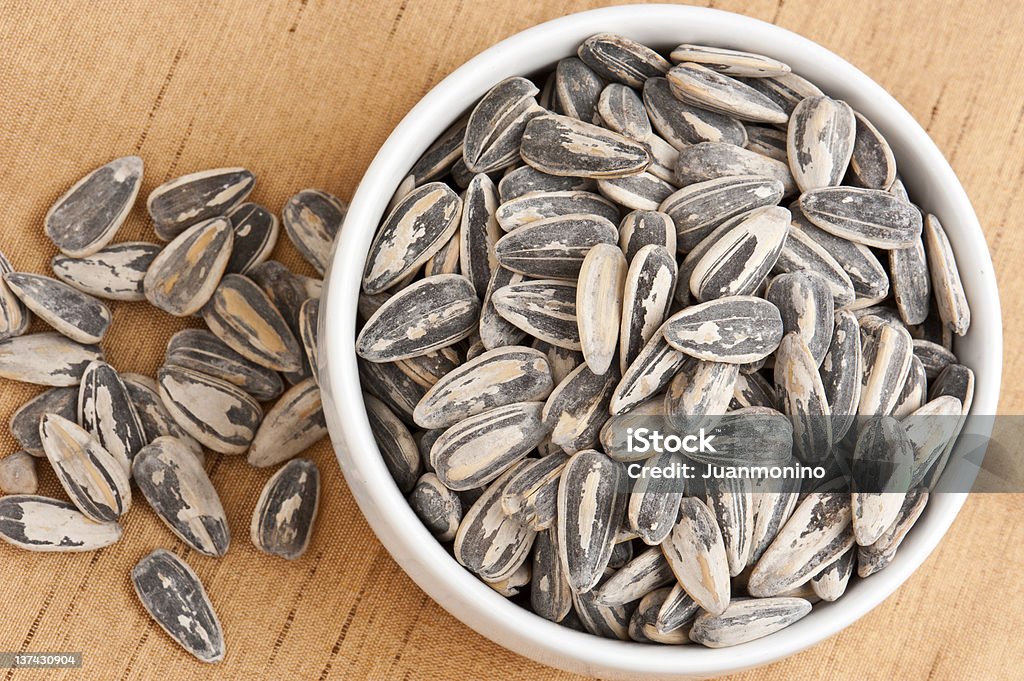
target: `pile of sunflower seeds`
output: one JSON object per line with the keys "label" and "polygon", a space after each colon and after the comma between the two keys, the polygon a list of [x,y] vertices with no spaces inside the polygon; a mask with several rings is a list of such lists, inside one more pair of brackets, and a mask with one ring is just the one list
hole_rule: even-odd
{"label": "pile of sunflower seeds", "polygon": [[[968,332],[970,312],[947,236],[937,217],[921,211],[906,194],[890,145],[871,121],[769,56],[684,43],[665,56],[624,36],[592,36],[537,82],[517,76],[498,83],[428,148],[401,184],[369,250],[363,278],[357,350],[369,421],[386,464],[416,514],[462,565],[499,593],[546,619],[599,636],[649,643],[731,646],[769,635],[806,616],[815,602],[841,598],[854,572],[862,579],[886,567],[921,513],[971,406],[974,376],[953,353],[953,336]],[[770,464],[826,465],[831,451],[843,450],[854,460],[854,481],[904,470],[903,487],[850,489],[842,475],[762,491],[741,481],[627,480],[627,464],[637,459],[620,442],[628,426],[656,416],[681,428],[719,416]],[[705,454],[692,454],[691,464],[730,463]],[[660,452],[643,463],[661,467],[676,454]]]}
{"label": "pile of sunflower seeds", "polygon": [[[280,467],[266,483],[252,512],[250,538],[256,550],[294,560],[307,549],[317,513],[320,485],[317,464],[297,456],[327,434],[316,373],[315,329],[322,280],[296,274],[270,257],[279,236],[279,218],[260,205],[244,202],[256,180],[251,172],[237,167],[202,171],[166,182],[150,192],[146,205],[158,238],[168,243],[111,242],[134,205],[142,181],[143,161],[135,156],[116,159],[88,174],[57,200],[46,216],[45,232],[61,252],[52,259],[53,277],[16,271],[0,253],[0,377],[49,387],[14,413],[9,430],[23,449],[0,460],[0,539],[29,551],[95,551],[121,540],[123,517],[140,495],[182,545],[175,551],[219,558],[229,550],[231,534],[222,502],[207,472],[205,450],[224,455],[243,455],[255,467]],[[176,554],[159,548],[136,564],[130,577],[143,607],[178,644],[204,662],[219,662],[225,655],[223,632],[210,600],[193,569]],[[207,328],[189,328],[174,334],[156,377],[120,372],[104,360],[101,344],[112,322],[111,309],[105,301],[145,301],[175,316],[201,318]],[[306,189],[288,200],[283,211],[284,230],[299,251],[322,275],[347,206],[329,193]],[[37,496],[37,460],[47,459],[68,499]],[[54,331],[27,333],[32,313]]]}

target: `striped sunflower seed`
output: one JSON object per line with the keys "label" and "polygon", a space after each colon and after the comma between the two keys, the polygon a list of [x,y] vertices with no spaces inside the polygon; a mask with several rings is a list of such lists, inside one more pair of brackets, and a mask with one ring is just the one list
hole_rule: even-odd
{"label": "striped sunflower seed", "polygon": [[153,510],[174,534],[192,548],[206,556],[221,557],[227,552],[230,542],[230,534],[227,519],[219,497],[201,463],[184,443],[173,437],[161,436],[141,450],[132,462],[132,478]]}
{"label": "striped sunflower seed", "polygon": [[677,581],[672,587],[659,609],[655,619],[655,629],[663,635],[681,631],[687,632],[692,621],[701,608],[689,595]]}
{"label": "striped sunflower seed", "polygon": [[888,276],[885,269],[871,250],[863,245],[832,234],[812,224],[799,209],[798,205],[793,205],[791,209],[792,220],[790,233],[800,232],[828,252],[849,276],[856,296],[862,299],[881,299],[888,296],[890,286]]}
{"label": "striped sunflower seed", "polygon": [[638,404],[658,392],[668,384],[687,359],[686,355],[671,347],[665,339],[662,326],[655,333],[623,374],[613,392],[609,407],[611,414],[616,415],[625,413]]}
{"label": "striped sunflower seed", "polygon": [[754,510],[751,481],[738,478],[712,478],[705,481],[706,499],[707,506],[715,517],[721,533],[729,566],[729,574],[734,577],[738,575],[746,568],[753,545],[754,517]]}
{"label": "striped sunflower seed", "polygon": [[279,235],[279,222],[278,217],[257,203],[243,203],[226,215],[231,224],[233,232],[233,249],[226,269],[227,273],[246,274],[249,269],[268,259],[277,242]]}
{"label": "striped sunflower seed", "polygon": [[557,191],[541,191],[531,192],[505,202],[497,207],[496,218],[503,231],[509,232],[534,222],[552,218],[574,215],[586,215],[604,218],[616,225],[619,220],[619,209],[607,199],[590,191],[572,190],[561,190]]}
{"label": "striped sunflower seed", "polygon": [[420,477],[408,498],[410,506],[430,532],[440,541],[451,541],[455,538],[458,527],[462,519],[462,506],[459,497],[442,483],[434,473],[429,472]]}
{"label": "striped sunflower seed", "polygon": [[490,485],[464,515],[454,541],[453,552],[458,562],[483,579],[490,581],[499,581],[511,575],[528,560],[530,550],[538,533],[517,519],[504,514],[501,504],[502,494],[506,485],[527,462],[520,460]]}
{"label": "striped sunflower seed", "polygon": [[598,189],[602,194],[623,207],[634,210],[655,211],[664,200],[676,190],[675,186],[648,172],[644,172],[627,177],[598,180]]}
{"label": "striped sunflower seed", "polygon": [[323,286],[322,280],[295,274],[277,260],[268,260],[251,268],[246,275],[261,287],[284,318],[297,337],[301,331],[298,319],[302,304],[308,299],[321,297]]}
{"label": "striped sunflower seed", "polygon": [[556,65],[555,76],[554,95],[557,99],[560,111],[564,115],[590,123],[598,123],[597,105],[603,85],[601,78],[583,62],[574,56],[560,60]]}
{"label": "striped sunflower seed", "polygon": [[602,375],[594,374],[587,364],[581,364],[554,388],[544,405],[541,417],[553,443],[570,453],[589,448],[596,444],[601,426],[608,417],[609,403],[612,397],[612,392],[619,379],[617,367],[612,367]]}
{"label": "striped sunflower seed", "polygon": [[633,210],[624,217],[619,226],[619,245],[626,258],[627,262],[631,263],[639,251],[647,245],[655,245],[662,246],[667,249],[670,255],[674,254],[676,250],[676,237],[674,224],[668,215],[654,210]]}
{"label": "striped sunflower seed", "polygon": [[858,112],[854,112],[856,123],[855,141],[850,162],[850,174],[855,183],[862,187],[887,190],[891,187],[896,179],[897,171],[895,157],[887,141],[869,120]]}
{"label": "striped sunflower seed", "polygon": [[674,582],[675,577],[664,555],[658,547],[654,546],[635,557],[602,584],[595,594],[597,601],[606,606],[618,606],[637,601],[653,590]]}
{"label": "striped sunflower seed", "polygon": [[663,477],[656,478],[643,473],[658,469],[667,470],[673,465],[682,463],[680,455],[672,452],[660,452],[650,457],[644,462],[640,477],[636,481],[630,495],[626,514],[629,527],[636,531],[639,538],[647,545],[656,547],[667,538],[675,523],[681,499],[685,491],[685,480]]}
{"label": "striped sunflower seed", "polygon": [[746,141],[746,132],[742,124],[730,116],[682,101],[675,96],[668,80],[662,77],[653,77],[643,84],[643,101],[653,127],[666,142],[677,150],[683,150],[687,145],[703,142],[718,142],[742,146]]}
{"label": "striped sunflower seed", "polygon": [[808,97],[823,96],[823,92],[815,85],[795,73],[790,73],[771,77],[741,78],[743,82],[767,97],[778,105],[787,113],[791,113],[799,102]]}
{"label": "striped sunflower seed", "polygon": [[647,167],[647,172],[665,181],[675,184],[675,170],[678,160],[679,151],[668,142],[657,135],[652,133],[644,142],[652,159],[651,165]]}
{"label": "striped sunflower seed", "polygon": [[410,172],[411,184],[410,190],[415,187],[439,178],[445,174],[457,160],[462,158],[465,135],[468,123],[468,116],[463,116],[450,126],[423,154],[413,166]]}
{"label": "striped sunflower seed", "polygon": [[675,224],[677,243],[680,250],[689,251],[716,228],[729,219],[763,206],[776,205],[783,196],[783,185],[779,180],[768,177],[740,175],[720,177],[690,184],[667,197],[658,209],[670,216]]}
{"label": "striped sunflower seed", "polygon": [[314,378],[319,384],[318,330],[320,301],[314,297],[305,301],[300,309],[300,340]]}
{"label": "striped sunflower seed", "polygon": [[674,183],[680,187],[724,177],[747,176],[757,176],[782,182],[784,195],[793,194],[797,188],[788,166],[785,163],[733,144],[712,141],[693,144],[680,150],[675,167]]}
{"label": "striped sunflower seed", "polygon": [[840,493],[810,493],[798,506],[754,567],[747,588],[751,595],[760,598],[778,595],[817,575],[854,545],[849,494]]}
{"label": "striped sunflower seed", "polygon": [[925,249],[922,240],[917,240],[911,248],[889,250],[889,265],[893,297],[903,322],[909,325],[923,323],[928,315],[931,296],[931,285]]}
{"label": "striped sunflower seed", "polygon": [[796,332],[804,339],[817,365],[820,366],[830,346],[834,325],[834,299],[827,282],[824,278],[812,272],[795,272],[777,276],[770,283],[765,294],[768,301],[774,304],[780,312],[785,333]]}
{"label": "striped sunflower seed", "polygon": [[381,306],[360,331],[356,344],[358,355],[372,361],[393,361],[421,355],[433,350],[449,346],[470,335],[476,326],[480,311],[480,303],[470,282],[460,275],[436,275],[416,282],[403,289]]}
{"label": "striped sunflower seed", "polygon": [[861,395],[864,360],[861,344],[861,336],[857,319],[853,313],[843,310],[837,310],[834,316],[834,324],[828,349],[819,369],[825,396],[831,411],[833,440],[837,442],[843,439],[855,422]]}
{"label": "striped sunflower seed", "polygon": [[788,273],[808,272],[822,277],[827,284],[835,307],[844,307],[854,303],[856,295],[851,278],[830,253],[804,231],[799,229],[789,229],[786,240],[775,266],[775,272]]}
{"label": "striped sunflower seed", "polygon": [[106,333],[112,321],[111,310],[99,300],[64,283],[44,276],[26,273],[7,272],[2,275],[7,288],[20,299],[24,306],[57,331],[78,343],[91,344],[100,342]]}
{"label": "striped sunflower seed", "polygon": [[[753,406],[733,410],[709,420],[711,425],[707,430],[715,439],[716,453],[705,453],[701,452],[687,453],[688,459],[711,465],[728,465],[741,466],[753,460],[762,465],[779,465],[788,462],[792,451],[793,428],[788,418],[773,408],[761,406]],[[757,452],[751,452],[749,444],[757,440]]]}
{"label": "striped sunflower seed", "polygon": [[862,416],[879,416],[892,415],[909,371],[913,352],[912,339],[904,327],[882,322],[873,329],[862,333],[862,350],[864,358],[864,366],[858,414]]}
{"label": "striped sunflower seed", "polygon": [[907,494],[898,517],[875,543],[867,547],[857,547],[857,572],[859,577],[866,578],[888,566],[894,557],[900,545],[924,510],[929,498],[929,493],[925,490],[914,490]]}
{"label": "striped sunflower seed", "polygon": [[581,350],[576,313],[576,283],[554,280],[531,280],[518,283],[511,283],[494,291],[491,297],[491,303],[499,315],[510,323],[538,339],[571,350]]}
{"label": "striped sunflower seed", "polygon": [[97,440],[101,446],[123,465],[127,473],[136,454],[148,441],[140,418],[125,384],[115,370],[105,362],[98,360],[89,364],[83,375],[77,402],[77,422]]}
{"label": "striped sunflower seed", "polygon": [[633,641],[648,643],[660,643],[670,645],[680,645],[689,643],[689,628],[681,626],[668,633],[663,633],[657,629],[657,615],[667,598],[672,593],[672,587],[665,586],[647,593],[640,601],[630,620],[630,637]]}
{"label": "striped sunflower seed", "polygon": [[305,450],[326,435],[327,431],[321,399],[320,391],[314,379],[309,378],[291,387],[265,415],[250,445],[247,455],[248,463],[259,468],[278,464],[291,458]]}
{"label": "striped sunflower seed", "polygon": [[206,329],[183,329],[170,338],[164,364],[195,370],[234,384],[260,401],[273,400],[283,392],[283,384],[279,374],[248,359],[239,354]]}
{"label": "striped sunflower seed", "polygon": [[820,573],[811,579],[811,586],[815,594],[824,601],[833,602],[839,599],[845,592],[855,565],[857,554],[852,548],[834,561]]}
{"label": "striped sunflower seed", "polygon": [[883,249],[906,248],[913,246],[922,233],[922,220],[920,212],[913,206],[902,201],[886,191],[853,187],[824,187],[806,191],[801,195],[799,203],[800,210],[807,219],[820,228],[832,234],[864,245]]}
{"label": "striped sunflower seed", "polygon": [[7,494],[35,494],[38,488],[38,482],[35,457],[25,451],[18,451],[0,459],[0,492]]}
{"label": "striped sunflower seed", "polygon": [[831,411],[818,369],[818,365],[802,337],[797,332],[792,332],[783,337],[775,357],[774,378],[784,413],[792,419],[794,430],[794,453],[801,461],[808,463],[824,461],[830,452],[833,439]]}
{"label": "striped sunflower seed", "polygon": [[598,244],[617,244],[618,233],[614,225],[603,217],[583,214],[569,214],[540,220],[519,228],[499,239],[493,249],[501,266],[529,277],[557,279],[576,280],[587,253]]}
{"label": "striped sunflower seed", "polygon": [[682,44],[671,50],[670,59],[675,63],[687,62],[699,64],[709,69],[729,76],[760,77],[770,77],[788,74],[791,70],[787,64],[763,55],[736,50],[693,44]]}
{"label": "striped sunflower seed", "polygon": [[53,256],[50,267],[58,279],[86,294],[110,300],[139,301],[145,300],[143,282],[146,272],[161,249],[159,245],[142,242],[128,242],[111,245],[81,259],[62,255]]}
{"label": "striped sunflower seed", "polygon": [[709,416],[724,415],[732,398],[738,373],[738,365],[719,362],[690,359],[680,370],[669,385],[665,398],[665,407],[668,423],[680,432],[695,432],[711,423]]}
{"label": "striped sunflower seed", "polygon": [[664,334],[668,343],[678,350],[696,358],[708,361],[740,364],[760,360],[774,352],[783,336],[783,320],[778,307],[772,301],[750,296],[730,296],[689,307],[674,315],[665,323]]}
{"label": "striped sunflower seed", "polygon": [[40,422],[40,437],[47,457],[60,483],[76,507],[89,519],[100,523],[114,521],[127,512],[131,504],[131,488],[127,470],[123,463],[104,449],[89,433],[75,423],[55,414],[46,414]]}
{"label": "striped sunflower seed", "polygon": [[595,636],[625,641],[629,640],[629,632],[630,610],[627,606],[605,606],[598,601],[595,589],[581,593],[574,591],[572,597],[575,612],[578,616],[584,630]]}
{"label": "striped sunflower seed", "polygon": [[604,374],[611,365],[615,355],[623,308],[623,290],[627,268],[626,260],[618,246],[613,243],[598,243],[588,250],[579,271],[576,306],[580,340],[584,357],[591,371],[599,375]]}
{"label": "striped sunflower seed", "polygon": [[748,567],[757,563],[795,510],[799,499],[800,479],[790,478],[779,483],[771,482],[771,491],[764,491],[763,486],[770,483],[763,481],[755,481],[755,490],[751,500],[754,512],[754,527],[751,539],[751,550],[748,560]]}
{"label": "striped sunflower seed", "polygon": [[[659,418],[664,418],[666,413],[664,395],[657,395],[632,407],[628,412],[612,416],[604,423],[599,433],[599,439],[602,451],[615,460],[622,462],[640,461],[649,458],[649,452],[638,452],[628,446],[631,428],[650,424],[652,417]],[[634,494],[639,493],[634,487]]]}
{"label": "striped sunflower seed", "polygon": [[82,345],[58,333],[45,332],[9,338],[0,342],[0,377],[33,384],[49,386],[77,386],[88,364],[103,357],[101,348],[96,345]]}
{"label": "striped sunflower seed", "polygon": [[966,333],[970,325],[970,309],[959,273],[954,255],[946,233],[936,216],[929,214],[924,223],[925,227],[924,231],[928,266],[931,278],[932,288],[942,322],[956,334],[961,336]]}
{"label": "striped sunflower seed", "polygon": [[246,198],[255,184],[255,177],[250,171],[240,168],[222,168],[196,172],[168,181],[154,189],[147,198],[147,209],[153,221],[156,234],[162,241],[172,241],[193,225],[221,216],[229,212]]}
{"label": "striped sunflower seed", "polygon": [[644,171],[651,163],[650,155],[642,144],[609,130],[565,116],[553,114],[544,114],[530,120],[523,134],[520,152],[524,161],[536,169],[549,174],[555,175],[604,179],[628,176]]}
{"label": "striped sunflower seed", "polygon": [[499,203],[498,191],[493,182],[487,175],[477,174],[470,183],[463,198],[463,208],[459,232],[459,261],[461,273],[473,284],[478,298],[484,299],[492,273],[498,268],[498,261],[494,253],[494,245],[502,234],[496,215]]}
{"label": "striped sunflower seed", "polygon": [[786,628],[810,613],[813,604],[801,598],[775,597],[767,598],[735,599],[725,611],[717,615],[706,612],[697,616],[690,631],[690,638],[694,641],[711,648],[724,648],[759,639]]}
{"label": "striped sunflower seed", "polygon": [[530,592],[530,603],[534,612],[549,621],[558,622],[563,620],[573,607],[571,588],[561,561],[557,543],[558,532],[555,526],[537,534],[533,547],[532,573],[533,581]]}
{"label": "striped sunflower seed", "polygon": [[420,459],[417,445],[407,427],[390,409],[385,403],[369,395],[363,394],[369,423],[378,447],[388,469],[402,493],[409,493],[415,485],[421,472],[422,463]]}
{"label": "striped sunflower seed", "polygon": [[651,244],[638,249],[626,273],[623,289],[621,322],[619,332],[619,355],[621,372],[625,372],[628,367],[639,355],[644,346],[663,324],[669,311],[676,285],[677,267],[673,252],[663,245]]}
{"label": "striped sunflower seed", "polygon": [[600,120],[604,126],[629,138],[639,141],[644,141],[652,134],[651,122],[645,109],[643,101],[634,89],[620,83],[612,83],[603,88],[599,97],[597,109]]}
{"label": "striped sunflower seed", "polygon": [[801,101],[792,111],[787,131],[787,148],[789,165],[794,178],[801,191],[839,185],[847,171],[854,150],[857,126],[852,108],[844,102],[826,97],[810,97]]}
{"label": "striped sunflower seed", "polygon": [[214,293],[226,268],[232,250],[233,234],[230,223],[226,218],[217,217],[194,225],[183,231],[154,258],[144,278],[143,283],[146,299],[154,306],[176,316],[188,316],[198,312]]}
{"label": "striped sunflower seed", "polygon": [[131,577],[134,589],[143,606],[153,619],[178,645],[201,661],[208,663],[220,662],[224,658],[225,650],[222,628],[203,585],[192,568],[181,559],[164,549],[156,549],[137,564],[132,570]]}
{"label": "striped sunflower seed", "polygon": [[640,88],[647,79],[666,73],[672,65],[660,55],[648,47],[626,37],[610,33],[601,33],[590,37],[581,43],[578,49],[579,58],[607,80],[620,82],[634,88]]}
{"label": "striped sunflower seed", "polygon": [[37,458],[46,456],[43,449],[39,431],[40,422],[44,414],[53,413],[72,421],[77,421],[77,413],[78,387],[55,387],[40,393],[17,409],[10,418],[9,427],[11,434],[21,448]]}
{"label": "striped sunflower seed", "polygon": [[76,258],[88,256],[103,248],[113,238],[134,204],[140,187],[143,173],[143,160],[137,156],[126,156],[114,160],[92,171],[77,182],[52,205],[44,219],[45,234],[65,255]]}
{"label": "striped sunflower seed", "polygon": [[212,333],[237,353],[261,366],[274,370],[292,372],[301,370],[304,363],[303,350],[285,320],[266,294],[257,284],[244,275],[226,274],[202,311],[203,318]]}
{"label": "striped sunflower seed", "polygon": [[[502,493],[502,508],[507,515],[515,515],[536,529],[545,529],[553,523],[556,510],[558,482],[563,468],[569,457],[563,452],[558,451],[538,459],[528,459],[528,466],[523,466]],[[546,525],[541,528],[537,525]]]}
{"label": "striped sunflower seed", "polygon": [[867,546],[875,542],[897,517],[910,483],[914,459],[914,446],[904,428],[893,417],[876,417],[871,419],[860,430],[853,455],[852,466],[852,478],[853,488],[851,496],[852,522],[856,543],[861,546]]}
{"label": "striped sunflower seed", "polygon": [[511,171],[502,177],[498,184],[499,203],[506,203],[530,193],[537,192],[544,193],[567,192],[593,192],[596,188],[596,181],[589,178],[578,178],[567,176],[549,175],[526,165]]}
{"label": "striped sunflower seed", "polygon": [[462,159],[470,173],[488,173],[511,165],[519,159],[520,145],[524,130],[529,120],[543,111],[537,105],[535,97],[540,91],[531,81],[521,77],[511,77],[495,85],[481,98],[469,116],[465,136]]}
{"label": "striped sunflower seed", "polygon": [[694,497],[682,498],[678,520],[668,538],[661,544],[661,548],[678,582],[686,592],[701,608],[710,613],[721,614],[730,604],[729,565],[722,536],[713,513],[701,500]]}
{"label": "striped sunflower seed", "polygon": [[625,472],[622,466],[596,450],[582,450],[573,455],[562,470],[558,491],[557,512],[558,547],[560,560],[574,594],[582,594],[596,587],[612,555],[615,535],[626,504],[626,496],[620,492],[625,480]]}
{"label": "striped sunflower seed", "polygon": [[961,415],[954,435],[944,450],[940,459],[935,465],[925,479],[930,488],[934,487],[934,482],[938,480],[948,461],[957,438],[964,426],[973,402],[974,386],[974,372],[964,365],[955,364],[947,367],[939,375],[930,387],[928,398],[933,400],[943,395],[950,395],[960,400],[962,405]]}
{"label": "striped sunflower seed", "polygon": [[433,182],[417,188],[404,197],[388,216],[376,235],[368,253],[363,279],[363,289],[366,293],[375,294],[389,288],[417,269],[442,248],[456,232],[461,220],[462,200],[445,183]]}
{"label": "striped sunflower seed", "polygon": [[522,589],[530,584],[532,577],[532,571],[530,563],[526,562],[510,575],[501,580],[484,582],[496,592],[505,597],[510,598],[519,594]]}
{"label": "striped sunflower seed", "polygon": [[943,454],[947,445],[954,436],[959,426],[958,418],[961,414],[963,405],[959,399],[951,395],[943,395],[933,399],[904,418],[901,422],[913,449],[913,475],[909,485],[917,487]]}
{"label": "striped sunflower seed", "polygon": [[302,556],[310,542],[319,505],[320,489],[320,475],[316,464],[309,459],[299,458],[290,461],[275,473],[264,486],[253,512],[250,528],[250,537],[254,546],[264,553],[294,560]]}
{"label": "striped sunflower seed", "polygon": [[263,417],[263,412],[258,402],[236,386],[227,382],[184,367],[164,366],[158,372],[157,379],[161,400],[175,422],[205,447],[224,454],[242,454],[247,450]]}
{"label": "striped sunflower seed", "polygon": [[[31,315],[18,298],[12,292],[0,276],[0,341],[23,334],[27,331]],[[12,272],[13,268],[4,254],[0,251],[0,275]]]}
{"label": "striped sunflower seed", "polygon": [[159,387],[154,379],[138,374],[126,373],[120,375],[142,425],[146,444],[150,444],[159,437],[168,436],[173,437],[186,447],[197,458],[201,465],[205,465],[205,456],[202,446],[175,422],[164,406],[159,395]]}
{"label": "striped sunflower seed", "polygon": [[673,94],[682,101],[698,107],[745,121],[783,124],[787,123],[789,116],[779,105],[766,96],[740,81],[696,63],[685,63],[676,66],[669,70],[667,77]]}
{"label": "striped sunflower seed", "polygon": [[84,515],[70,502],[33,495],[11,495],[0,497],[0,539],[14,546],[25,550],[43,552],[71,552],[94,551],[116,543],[121,537],[124,529],[116,522],[95,522]]}

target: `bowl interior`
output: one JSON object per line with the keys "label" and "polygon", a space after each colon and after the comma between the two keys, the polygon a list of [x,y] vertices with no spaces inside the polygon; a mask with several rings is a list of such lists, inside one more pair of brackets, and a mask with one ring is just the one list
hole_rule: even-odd
{"label": "bowl interior", "polygon": [[1001,372],[1002,343],[1000,309],[992,265],[982,231],[965,192],[939,150],[912,117],[876,83],[847,62],[817,44],[778,27],[749,18],[715,10],[661,4],[606,8],[564,17],[519,33],[476,56],[432,89],[397,126],[368,169],[355,194],[328,273],[320,319],[321,357],[320,373],[330,434],[349,487],[378,537],[405,571],[436,601],[472,628],[514,651],[560,668],[617,679],[639,674],[668,678],[690,678],[736,671],[776,660],[819,642],[856,620],[894,591],[930,553],[953,520],[966,495],[937,494],[891,565],[868,580],[856,580],[839,602],[816,605],[810,616],[772,636],[728,649],[715,650],[692,646],[656,646],[600,639],[549,622],[507,601],[462,568],[424,528],[392,481],[373,440],[362,404],[354,347],[356,305],[365,255],[389,199],[414,162],[442,131],[499,80],[509,76],[533,74],[574,53],[577,45],[592,34],[613,31],[661,49],[687,41],[748,50],[781,59],[833,97],[844,99],[873,122],[892,144],[902,178],[915,202],[938,216],[949,233],[972,311],[972,329],[955,344],[958,356],[977,373],[973,413],[995,415]]}

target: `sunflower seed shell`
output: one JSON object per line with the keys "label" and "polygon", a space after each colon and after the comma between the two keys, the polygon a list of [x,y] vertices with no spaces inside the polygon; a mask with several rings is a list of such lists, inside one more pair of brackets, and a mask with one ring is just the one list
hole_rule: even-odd
{"label": "sunflower seed shell", "polygon": [[7,288],[18,297],[27,308],[60,333],[79,343],[91,344],[100,342],[111,324],[112,316],[110,309],[99,300],[64,283],[44,276],[26,273],[9,272],[2,275]]}
{"label": "sunflower seed shell", "polygon": [[0,377],[33,384],[49,386],[75,386],[79,384],[83,373],[90,362],[102,358],[102,351],[98,345],[84,345],[71,340],[61,334],[50,332],[44,332],[9,338],[0,342]]}
{"label": "sunflower seed shell", "polygon": [[231,256],[226,269],[228,273],[244,274],[254,266],[268,259],[277,242],[279,235],[279,221],[277,216],[258,204],[250,203],[243,203],[227,214],[233,230],[233,244]]}
{"label": "sunflower seed shell", "polygon": [[292,560],[301,557],[308,547],[311,538],[318,509],[320,492],[320,480],[319,471],[315,463],[309,459],[299,458],[289,462],[274,474],[264,487],[254,509],[250,527],[250,538],[255,547],[264,553]]}
{"label": "sunflower seed shell", "polygon": [[189,227],[173,239],[154,259],[146,273],[143,282],[146,299],[154,306],[176,316],[188,316],[199,311],[213,294],[225,270],[230,257],[233,241],[233,232],[227,218],[212,218]]}
{"label": "sunflower seed shell", "polygon": [[161,249],[159,245],[142,242],[126,242],[109,246],[83,258],[74,258],[63,255],[54,256],[50,267],[58,279],[84,293],[104,299],[131,301],[145,300],[143,281],[147,270]]}
{"label": "sunflower seed shell", "polygon": [[231,383],[183,367],[165,366],[159,370],[157,378],[161,400],[174,421],[200,443],[211,450],[225,454],[242,454],[247,450],[263,417],[262,408],[252,397]]}
{"label": "sunflower seed shell", "polygon": [[65,501],[33,495],[12,495],[0,497],[0,539],[14,546],[25,550],[41,552],[71,552],[94,551],[116,543],[121,537],[123,529],[117,522],[95,522],[84,515],[72,504]]}

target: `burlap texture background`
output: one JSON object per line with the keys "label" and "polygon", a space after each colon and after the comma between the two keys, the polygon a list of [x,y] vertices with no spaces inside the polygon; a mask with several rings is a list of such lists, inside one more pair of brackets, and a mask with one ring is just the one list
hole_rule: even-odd
{"label": "burlap texture background", "polygon": [[[0,246],[18,269],[45,273],[55,249],[42,235],[42,217],[52,201],[83,173],[118,155],[140,154],[147,164],[141,196],[171,177],[206,167],[244,164],[259,178],[252,198],[276,211],[296,190],[314,186],[348,198],[379,145],[413,103],[453,68],[499,39],[543,20],[606,2],[505,0],[469,1],[414,0],[253,2],[242,0],[177,0],[134,2],[0,2],[0,195],[3,204]],[[294,564],[260,555],[247,540],[250,512],[269,471],[252,470],[241,458],[212,458],[210,469],[236,535],[229,556],[217,561],[184,550],[142,502],[127,516],[125,540],[97,554],[30,555],[0,543],[0,651],[85,651],[85,670],[62,673],[0,671],[0,679],[360,678],[570,678],[501,649],[460,624],[424,595],[394,564],[361,518],[325,441],[309,452],[324,472],[320,522],[307,555]],[[856,64],[888,89],[921,121],[950,159],[978,209],[1000,276],[1008,346],[1001,412],[1019,414],[1024,404],[1022,332],[1020,193],[1024,162],[1021,136],[1024,4],[1002,0],[969,3],[930,1],[721,0],[710,4],[777,23],[817,41]],[[1024,649],[1023,525],[1021,496],[972,498],[940,548],[898,593],[856,625],[808,652],[736,679],[889,679],[1020,678]],[[203,666],[174,646],[140,609],[128,581],[130,566],[158,545],[186,555],[208,587],[225,628],[228,653],[220,667]],[[170,334],[191,322],[169,318],[140,303],[115,305],[115,326],[105,342],[108,359],[121,370],[154,374]],[[0,386],[0,420],[39,390],[4,380]],[[143,210],[137,208],[117,239],[154,239]],[[274,256],[304,273],[312,273],[283,237]],[[1,451],[13,451],[14,442],[2,427]],[[46,472],[43,490],[56,494],[53,476]]]}

